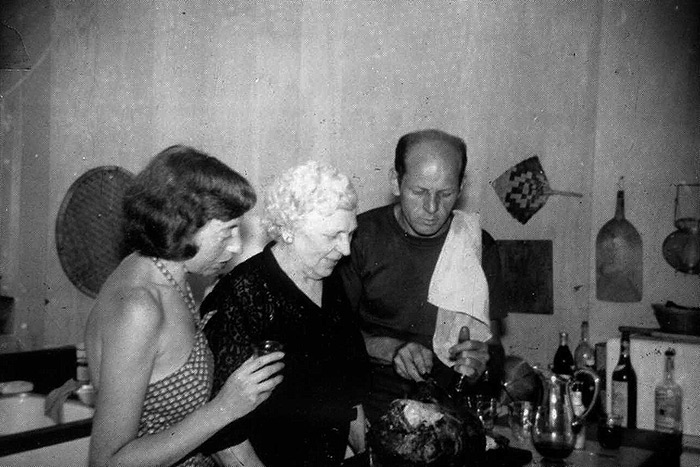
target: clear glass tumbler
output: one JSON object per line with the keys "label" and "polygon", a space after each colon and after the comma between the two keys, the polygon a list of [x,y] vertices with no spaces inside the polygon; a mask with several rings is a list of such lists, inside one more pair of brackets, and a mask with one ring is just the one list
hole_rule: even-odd
{"label": "clear glass tumbler", "polygon": [[528,401],[516,401],[509,404],[509,408],[508,421],[514,441],[523,442],[529,441],[531,436],[531,430],[534,417],[534,413],[532,403]]}
{"label": "clear glass tumbler", "polygon": [[620,415],[608,414],[601,419],[598,424],[598,441],[601,446],[606,449],[616,449],[621,446],[622,438],[622,429],[621,424],[622,418]]}
{"label": "clear glass tumbler", "polygon": [[494,398],[481,395],[474,396],[468,396],[467,401],[468,407],[478,416],[487,432],[493,430],[496,419],[498,415],[498,401]]}
{"label": "clear glass tumbler", "polygon": [[258,357],[272,353],[278,351],[284,351],[284,346],[280,342],[272,340],[265,340],[255,343],[252,347],[254,356]]}

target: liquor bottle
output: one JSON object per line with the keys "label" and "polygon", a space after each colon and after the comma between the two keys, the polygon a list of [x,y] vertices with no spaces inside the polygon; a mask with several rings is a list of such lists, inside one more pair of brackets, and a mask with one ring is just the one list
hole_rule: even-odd
{"label": "liquor bottle", "polygon": [[670,347],[665,353],[665,367],[662,381],[655,388],[655,430],[670,433],[678,433],[682,432],[682,388],[674,381],[674,362],[675,350]]}
{"label": "liquor bottle", "polygon": [[[574,360],[576,369],[588,368],[589,369],[595,371],[595,354],[593,349],[589,342],[589,325],[588,321],[582,321],[581,326],[581,335],[580,340],[574,352]],[[587,406],[590,404],[595,390],[595,386],[589,377],[582,386],[581,390],[583,399],[583,403]]]}
{"label": "liquor bottle", "polygon": [[[467,387],[467,381],[468,379],[466,375],[460,374],[454,371],[453,375],[453,380],[451,384],[451,395],[456,398],[461,397]],[[468,327],[464,326],[460,330],[458,337],[458,344],[468,341],[470,338],[470,331]]]}
{"label": "liquor bottle", "polygon": [[76,381],[82,385],[90,384],[90,378],[88,365],[85,347],[83,343],[76,344]]}
{"label": "liquor bottle", "polygon": [[573,375],[574,361],[572,354],[568,346],[568,334],[565,332],[560,332],[560,339],[559,346],[555,354],[552,369],[553,373],[570,377]]}
{"label": "liquor bottle", "polygon": [[[583,393],[585,384],[581,380],[576,380],[571,385],[571,400],[572,410],[575,416],[581,416],[585,411],[585,407],[583,397]],[[586,426],[585,423],[579,427],[577,432],[574,432],[575,440],[574,449],[578,449],[580,450],[585,449],[586,435]]]}
{"label": "liquor bottle", "polygon": [[632,366],[630,356],[630,336],[628,331],[623,331],[620,346],[620,354],[618,362],[612,373],[611,390],[611,410],[613,414],[621,416],[621,426],[629,428],[636,428],[637,396],[637,381],[636,374]]}
{"label": "liquor bottle", "polygon": [[581,334],[580,341],[577,346],[574,353],[574,359],[576,368],[585,368],[594,369],[595,363],[595,356],[594,351],[589,342],[589,325],[588,321],[583,321],[581,324]]}

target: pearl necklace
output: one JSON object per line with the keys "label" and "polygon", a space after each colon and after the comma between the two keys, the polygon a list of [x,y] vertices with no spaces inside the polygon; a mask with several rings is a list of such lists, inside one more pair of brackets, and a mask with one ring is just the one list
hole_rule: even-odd
{"label": "pearl necklace", "polygon": [[155,257],[151,257],[151,259],[155,265],[168,281],[177,291],[187,306],[189,311],[198,323],[199,317],[196,307],[196,305],[191,288],[188,282],[185,280],[186,293],[177,281],[161,261]]}

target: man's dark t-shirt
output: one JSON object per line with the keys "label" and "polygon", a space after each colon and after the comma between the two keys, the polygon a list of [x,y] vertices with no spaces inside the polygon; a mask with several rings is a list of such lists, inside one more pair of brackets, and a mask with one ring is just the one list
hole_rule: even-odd
{"label": "man's dark t-shirt", "polygon": [[[407,235],[393,216],[393,204],[368,211],[358,216],[358,225],[351,247],[351,254],[339,267],[352,307],[359,314],[362,331],[369,335],[394,337],[401,340],[417,342],[431,349],[435,327],[437,307],[427,302],[428,290],[432,274],[447,236],[447,231],[436,237],[424,238]],[[393,367],[376,363],[372,367],[371,394],[366,406],[370,419],[379,415],[391,400],[405,396],[413,390],[411,383],[395,374]],[[497,247],[491,235],[483,231],[482,238],[482,262],[489,285],[490,319],[502,318],[504,308],[498,305],[501,299],[496,291],[500,265]],[[435,358],[432,376],[442,385],[449,385],[455,373]]]}

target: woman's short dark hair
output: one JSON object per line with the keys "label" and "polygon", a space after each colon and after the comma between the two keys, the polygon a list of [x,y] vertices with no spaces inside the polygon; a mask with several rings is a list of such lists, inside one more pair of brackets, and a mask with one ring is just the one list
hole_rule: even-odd
{"label": "woman's short dark hair", "polygon": [[125,218],[125,239],[128,249],[146,256],[153,256],[169,260],[185,260],[194,256],[199,248],[193,243],[195,233],[209,221],[215,219],[226,221],[239,217],[252,208],[256,201],[256,195],[250,183],[241,175],[214,157],[187,146],[176,145],[167,148],[156,155],[136,177],[126,192],[123,203]]}
{"label": "woman's short dark hair", "polygon": [[440,130],[434,129],[426,129],[405,134],[399,140],[396,147],[394,165],[397,177],[400,183],[406,171],[406,166],[405,161],[407,153],[412,146],[424,141],[439,141],[447,143],[457,149],[461,156],[461,165],[459,175],[459,184],[461,185],[467,161],[467,146],[463,139]]}

